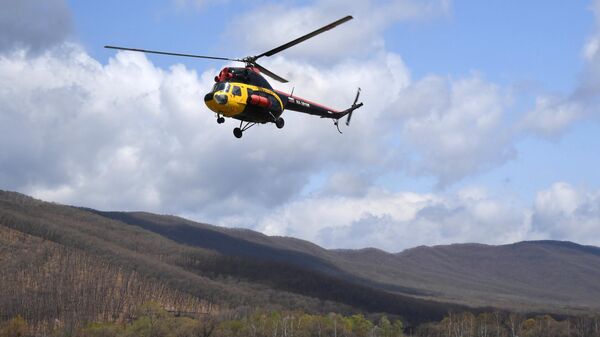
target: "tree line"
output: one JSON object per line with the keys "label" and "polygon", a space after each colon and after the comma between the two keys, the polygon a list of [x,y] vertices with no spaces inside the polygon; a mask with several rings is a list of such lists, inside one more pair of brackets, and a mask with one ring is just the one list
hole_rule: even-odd
{"label": "tree line", "polygon": [[[448,313],[441,321],[426,323],[414,328],[406,328],[400,318],[393,319],[381,314],[372,314],[366,317],[362,314],[342,315],[337,313],[313,314],[300,311],[287,311],[240,308],[234,310],[200,314],[170,310],[156,302],[151,301],[139,306],[125,320],[98,321],[73,329],[56,327],[42,335],[47,336],[100,337],[403,337],[407,336],[424,337],[600,337],[600,314],[593,315],[589,314],[560,319],[556,319],[548,315],[541,315],[528,317],[522,314],[501,312],[497,311],[475,314],[469,312],[457,313]],[[38,335],[20,315],[0,323],[0,337],[22,337]]]}
{"label": "tree line", "polygon": [[415,336],[424,337],[600,337],[600,314],[586,314],[558,319],[548,315],[527,316],[519,313],[509,313],[496,311],[476,314],[468,312],[458,313],[449,313],[443,320],[420,325],[414,333]]}
{"label": "tree line", "polygon": [[[148,302],[140,306],[126,321],[94,322],[74,330],[68,330],[64,328],[56,328],[46,334],[52,336],[95,337],[328,337],[404,337],[402,320],[390,320],[384,315],[374,322],[361,314],[346,316],[334,313],[321,315],[307,313],[300,311],[271,311],[238,309],[234,311],[198,315],[167,310],[156,302]],[[35,334],[22,317],[18,316],[0,325],[0,337],[34,336]]]}

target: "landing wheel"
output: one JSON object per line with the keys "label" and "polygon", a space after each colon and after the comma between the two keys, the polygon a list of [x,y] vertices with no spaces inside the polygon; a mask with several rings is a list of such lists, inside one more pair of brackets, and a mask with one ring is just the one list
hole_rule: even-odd
{"label": "landing wheel", "polygon": [[217,118],[217,123],[220,124],[224,123],[225,122],[225,118],[221,116]]}
{"label": "landing wheel", "polygon": [[275,123],[277,128],[280,129],[284,127],[285,123],[284,119],[280,117],[280,118],[277,119]]}
{"label": "landing wheel", "polygon": [[243,133],[241,129],[237,127],[233,129],[233,133],[236,138],[241,138]]}

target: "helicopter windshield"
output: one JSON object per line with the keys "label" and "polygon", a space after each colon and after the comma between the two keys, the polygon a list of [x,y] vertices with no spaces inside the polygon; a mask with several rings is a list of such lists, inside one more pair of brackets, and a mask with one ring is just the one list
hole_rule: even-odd
{"label": "helicopter windshield", "polygon": [[230,88],[230,84],[227,82],[223,82],[215,84],[214,89],[213,87],[213,92],[221,91],[228,92]]}

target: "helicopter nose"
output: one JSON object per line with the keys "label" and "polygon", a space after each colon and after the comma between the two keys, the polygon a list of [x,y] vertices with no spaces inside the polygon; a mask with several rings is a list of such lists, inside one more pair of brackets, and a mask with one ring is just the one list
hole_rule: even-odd
{"label": "helicopter nose", "polygon": [[228,99],[227,95],[223,94],[215,94],[214,97],[215,101],[219,104],[223,105],[227,103]]}
{"label": "helicopter nose", "polygon": [[213,93],[209,93],[204,96],[204,101],[207,102],[213,99]]}

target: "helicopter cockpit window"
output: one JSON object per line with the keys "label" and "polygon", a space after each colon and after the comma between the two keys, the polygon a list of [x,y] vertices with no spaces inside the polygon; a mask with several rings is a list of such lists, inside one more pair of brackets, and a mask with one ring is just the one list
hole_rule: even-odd
{"label": "helicopter cockpit window", "polygon": [[219,83],[215,84],[214,89],[213,87],[213,92],[221,91],[228,92],[230,87],[230,84],[227,82],[223,83]]}
{"label": "helicopter cockpit window", "polygon": [[240,96],[242,95],[240,87],[236,86],[233,86],[232,90],[232,94],[235,96]]}

